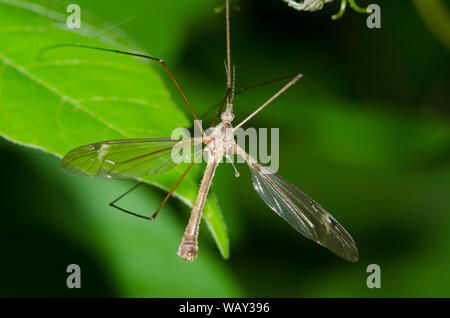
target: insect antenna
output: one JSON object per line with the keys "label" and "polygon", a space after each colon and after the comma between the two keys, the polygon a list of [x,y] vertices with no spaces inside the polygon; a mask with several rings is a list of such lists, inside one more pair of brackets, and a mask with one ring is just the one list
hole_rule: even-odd
{"label": "insect antenna", "polygon": [[212,128],[214,126],[223,110],[225,103],[230,103],[230,93],[232,90],[232,85],[231,62],[231,42],[230,37],[231,39],[230,32],[230,11],[229,0],[225,0],[225,7],[226,29],[226,54],[227,58],[225,63],[227,79],[227,87],[225,95],[223,101],[222,101],[214,119],[211,125]]}
{"label": "insect antenna", "polygon": [[285,80],[287,80],[295,78],[297,75],[298,74],[294,75],[290,75],[267,81],[253,85],[238,89],[236,92],[236,96],[237,95],[242,93],[253,89],[262,87],[267,85],[272,84]]}
{"label": "insect antenna", "polygon": [[226,0],[225,6],[226,24],[226,33],[227,59],[227,91],[231,90],[232,86],[231,69],[231,54],[230,25],[230,15],[229,0]]}
{"label": "insect antenna", "polygon": [[138,53],[134,53],[121,50],[113,49],[109,49],[100,47],[96,47],[88,45],[78,44],[60,44],[52,45],[45,47],[40,50],[38,54],[38,58],[40,58],[43,52],[55,49],[67,47],[72,47],[88,49],[96,50],[126,55],[138,57],[148,59],[159,62],[167,73],[179,92],[194,118],[197,123],[203,134],[205,133],[199,122],[198,118],[184,93],[179,84],[174,77],[163,59],[158,58],[143,54]]}
{"label": "insect antenna", "polygon": [[170,197],[184,178],[192,168],[194,164],[203,153],[203,149],[194,159],[177,181],[175,184],[166,196],[160,205],[151,217],[145,216],[123,208],[114,204],[144,183],[140,182],[124,193],[109,204],[109,206],[113,207],[121,211],[137,217],[152,221],[154,220],[161,210]]}

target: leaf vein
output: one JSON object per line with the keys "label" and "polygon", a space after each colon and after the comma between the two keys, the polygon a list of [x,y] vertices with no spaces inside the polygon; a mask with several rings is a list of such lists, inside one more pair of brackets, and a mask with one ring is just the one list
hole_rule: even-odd
{"label": "leaf vein", "polygon": [[[30,11],[53,20],[64,23],[66,19],[66,16],[56,11],[51,10],[37,4],[19,0],[0,0],[0,4],[1,3],[8,5],[25,10]],[[85,22],[83,25],[83,29],[78,31],[77,33],[80,33],[88,37],[102,40],[103,42],[122,47],[119,43],[106,37],[100,35],[101,30],[97,28],[92,25]],[[64,30],[70,32],[75,33],[76,31],[59,27]]]}
{"label": "leaf vein", "polygon": [[78,66],[82,65],[82,66],[86,65],[93,66],[102,66],[126,71],[131,72],[138,74],[145,74],[140,70],[139,70],[128,67],[124,64],[112,63],[108,61],[100,60],[102,61],[96,61],[72,59],[68,59],[66,60],[57,60],[41,62],[26,64],[25,67],[29,69],[34,69],[43,67],[56,66]]}
{"label": "leaf vein", "polygon": [[81,99],[79,99],[76,101],[82,103],[85,102],[124,102],[134,104],[151,107],[155,108],[159,110],[167,112],[166,109],[157,104],[151,103],[149,101],[142,99],[126,97],[116,96],[92,96]]}
{"label": "leaf vein", "polygon": [[77,109],[79,109],[98,121],[119,133],[125,137],[128,135],[123,131],[107,121],[96,116],[91,112],[75,100],[61,93],[58,89],[47,83],[43,80],[28,72],[25,68],[15,64],[14,62],[4,56],[0,54],[0,59],[5,63],[27,77],[62,99],[72,105]]}

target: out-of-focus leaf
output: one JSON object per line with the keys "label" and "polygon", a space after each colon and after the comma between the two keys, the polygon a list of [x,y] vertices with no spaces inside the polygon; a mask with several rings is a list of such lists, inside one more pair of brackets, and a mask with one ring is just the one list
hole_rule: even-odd
{"label": "out-of-focus leaf", "polygon": [[413,0],[413,4],[414,4],[418,12],[428,27],[436,38],[450,51],[450,15],[448,11],[450,8],[447,2],[447,6],[440,0],[430,0],[426,1],[418,0]]}

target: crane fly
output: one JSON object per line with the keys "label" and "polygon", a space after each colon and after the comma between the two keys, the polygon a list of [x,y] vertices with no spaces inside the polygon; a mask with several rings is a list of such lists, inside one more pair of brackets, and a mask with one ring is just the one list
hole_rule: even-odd
{"label": "crane fly", "polygon": [[[118,179],[131,179],[163,173],[174,168],[177,164],[173,159],[173,153],[180,153],[187,147],[203,145],[200,154],[195,155],[188,167],[167,195],[152,217],[147,217],[119,208],[123,211],[148,219],[153,220],[176,188],[192,167],[198,157],[205,153],[207,154],[207,163],[190,218],[177,253],[181,258],[192,261],[196,258],[198,250],[198,233],[204,207],[216,170],[223,158],[232,155],[241,156],[250,168],[254,187],[257,193],[268,206],[301,234],[323,246],[344,259],[354,262],[358,260],[358,250],[352,238],[347,232],[326,210],[297,188],[251,156],[235,142],[235,131],[248,121],[300,79],[302,74],[295,75],[275,94],[239,124],[233,127],[232,123],[235,117],[233,111],[234,85],[230,57],[230,35],[229,0],[225,4],[227,55],[226,69],[227,73],[227,90],[208,135],[201,126],[202,137],[182,139],[157,139],[153,138],[116,140],[99,142],[79,147],[69,152],[62,160],[62,168],[72,174],[84,176],[94,176]],[[197,123],[198,118],[178,83],[163,60],[146,55],[76,44],[58,45],[61,46],[73,46],[141,57],[159,62],[176,87]],[[220,117],[221,121],[218,125],[214,124]]]}

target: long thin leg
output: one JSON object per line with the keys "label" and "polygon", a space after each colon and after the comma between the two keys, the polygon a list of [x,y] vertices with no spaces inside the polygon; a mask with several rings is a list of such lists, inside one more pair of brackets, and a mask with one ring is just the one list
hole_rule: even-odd
{"label": "long thin leg", "polygon": [[187,174],[190,170],[194,164],[197,159],[203,154],[203,149],[200,154],[196,156],[192,162],[184,172],[170,191],[166,196],[160,205],[151,217],[149,217],[130,211],[115,205],[115,203],[134,190],[142,184],[141,182],[134,186],[129,190],[110,203],[109,205],[121,211],[144,219],[153,221],[159,213],[164,205]]}
{"label": "long thin leg", "polygon": [[239,128],[258,113],[259,112],[269,104],[283,93],[290,87],[296,83],[303,75],[302,74],[298,74],[295,78],[288,83],[281,89],[268,100],[261,106],[255,111],[251,114],[239,124],[233,128],[236,130]]}
{"label": "long thin leg", "polygon": [[236,95],[253,89],[258,88],[271,84],[276,83],[281,81],[295,78],[298,75],[289,75],[287,76],[286,76],[271,80],[260,83],[242,88],[239,89],[236,93]]}
{"label": "long thin leg", "polygon": [[[292,79],[297,75],[288,75],[290,76],[286,76],[271,80],[256,84],[242,88],[238,89],[235,94],[236,96],[242,93],[258,88],[268,85],[276,83],[285,80]],[[215,116],[215,117],[211,125],[211,127],[213,127],[222,111],[227,98],[227,94],[229,94],[229,91],[227,91],[225,97],[220,102],[216,104],[203,114],[201,117],[204,118],[213,110],[218,108],[219,106],[219,109]]]}
{"label": "long thin leg", "polygon": [[151,220],[154,220],[161,210],[162,208],[173,193],[183,179],[190,170],[194,164],[195,163],[195,159],[188,167],[170,191],[166,196],[158,208],[153,215],[152,214]]}
{"label": "long thin leg", "polygon": [[39,52],[39,56],[43,52],[48,50],[65,47],[74,47],[90,49],[121,54],[127,55],[144,58],[156,61],[160,63],[176,87],[193,116],[202,132],[204,135],[204,130],[198,122],[198,118],[180,86],[176,80],[167,66],[163,59],[158,58],[142,54],[113,49],[109,49],[80,44],[58,44],[56,45],[52,45],[44,48]]}
{"label": "long thin leg", "polygon": [[134,190],[142,184],[140,181],[139,183],[134,186],[123,194],[110,203],[109,202],[109,206],[113,207],[121,211],[137,217],[142,218],[148,220],[153,220],[152,218],[136,213],[125,209],[115,205],[115,203]]}

